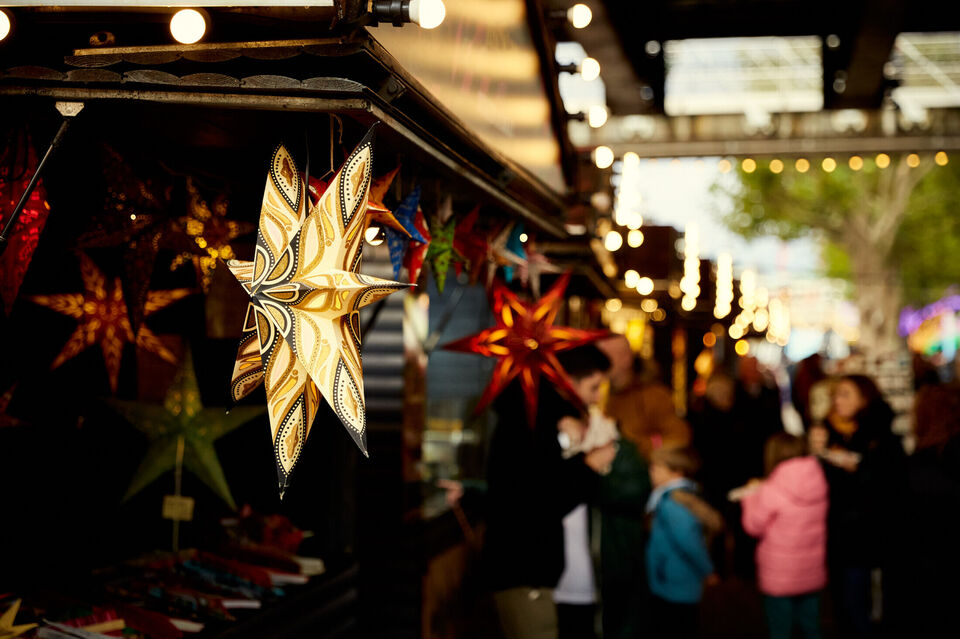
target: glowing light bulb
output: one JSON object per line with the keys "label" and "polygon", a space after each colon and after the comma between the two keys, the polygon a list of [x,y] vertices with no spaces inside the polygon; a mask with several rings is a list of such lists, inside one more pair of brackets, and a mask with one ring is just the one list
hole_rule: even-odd
{"label": "glowing light bulb", "polygon": [[757,166],[756,161],[751,158],[747,158],[742,161],[741,166],[742,170],[746,173],[752,173],[756,170]]}
{"label": "glowing light bulb", "polygon": [[586,57],[580,64],[580,76],[585,81],[593,81],[599,77],[601,69],[599,62],[595,59],[591,57]]}
{"label": "glowing light bulb", "polygon": [[936,153],[935,158],[934,158],[937,165],[941,166],[945,166],[949,161],[947,153],[943,151],[939,151],[941,152]]}
{"label": "glowing light bulb", "polygon": [[601,145],[595,148],[593,154],[594,162],[598,169],[605,169],[611,167],[615,158],[613,150],[610,147]]}
{"label": "glowing light bulb", "polygon": [[692,311],[696,306],[696,298],[685,294],[681,301],[681,308],[686,311]]}
{"label": "glowing light bulb", "polygon": [[203,15],[198,11],[194,9],[183,9],[174,14],[170,22],[170,32],[174,39],[183,44],[193,44],[199,41],[205,33],[206,29],[206,21]]}
{"label": "glowing light bulb", "polygon": [[586,27],[592,22],[592,11],[586,4],[578,3],[569,8],[567,14],[568,19],[574,28],[581,29]]}
{"label": "glowing light bulb", "polygon": [[641,302],[641,308],[644,312],[651,313],[657,310],[658,306],[657,300],[653,299],[646,299]]}
{"label": "glowing light bulb", "polygon": [[750,350],[749,343],[746,341],[741,339],[735,343],[735,351],[738,355],[742,357],[747,355]]}
{"label": "glowing light bulb", "polygon": [[0,41],[4,40],[9,34],[11,30],[11,21],[9,16],[4,10],[0,10]]}
{"label": "glowing light bulb", "polygon": [[606,301],[605,306],[608,311],[614,313],[618,312],[622,307],[622,301],[617,298],[611,298]]}
{"label": "glowing light bulb", "polygon": [[611,230],[606,235],[604,241],[604,246],[609,252],[614,252],[620,249],[623,243],[623,237],[617,230]]}
{"label": "glowing light bulb", "polygon": [[652,293],[654,289],[654,283],[652,279],[648,277],[642,277],[637,281],[636,285],[636,289],[639,294],[644,295],[648,295]]}
{"label": "glowing light bulb", "polygon": [[913,153],[908,155],[907,160],[906,160],[909,167],[914,168],[918,167],[920,163],[920,158],[918,154]]}
{"label": "glowing light bulb", "polygon": [[849,160],[849,167],[854,171],[858,171],[862,169],[864,164],[863,159],[859,156],[852,156]]}
{"label": "glowing light bulb", "polygon": [[632,248],[636,248],[642,245],[644,238],[643,232],[637,229],[633,229],[628,232],[627,241],[628,245]]}
{"label": "glowing light bulb", "polygon": [[446,10],[442,0],[410,0],[409,11],[410,20],[424,29],[434,29],[444,22]]}
{"label": "glowing light bulb", "polygon": [[796,160],[795,165],[796,170],[800,173],[805,173],[809,170],[810,166],[809,161],[804,158],[800,158]]}
{"label": "glowing light bulb", "polygon": [[633,269],[629,269],[624,274],[624,279],[625,285],[629,288],[635,288],[638,284],[641,279],[639,273]]}
{"label": "glowing light bulb", "polygon": [[722,173],[728,173],[732,169],[732,165],[730,161],[726,159],[723,159],[718,162],[718,170]]}
{"label": "glowing light bulb", "polygon": [[600,128],[605,124],[608,118],[608,112],[606,107],[601,105],[594,105],[589,108],[587,118],[589,126],[593,128]]}
{"label": "glowing light bulb", "polygon": [[364,237],[367,242],[368,243],[373,246],[377,246],[383,243],[384,237],[379,227],[375,226],[371,226],[366,229]]}
{"label": "glowing light bulb", "polygon": [[891,161],[889,155],[883,153],[879,153],[876,157],[875,161],[878,168],[883,169],[887,168],[890,164]]}
{"label": "glowing light bulb", "polygon": [[836,161],[832,157],[824,158],[821,164],[823,170],[828,173],[832,173],[836,169],[837,165]]}
{"label": "glowing light bulb", "polygon": [[775,174],[781,173],[784,169],[784,164],[780,159],[775,159],[770,162],[769,167],[771,172]]}

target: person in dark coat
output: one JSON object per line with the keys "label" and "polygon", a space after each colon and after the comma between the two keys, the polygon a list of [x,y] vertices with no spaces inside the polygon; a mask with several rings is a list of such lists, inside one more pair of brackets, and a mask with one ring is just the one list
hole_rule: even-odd
{"label": "person in dark coat", "polygon": [[558,437],[558,424],[563,417],[578,417],[581,411],[546,383],[540,385],[536,422],[532,428],[526,423],[523,393],[515,382],[503,392],[494,407],[498,418],[489,451],[486,500],[487,528],[483,553],[483,567],[495,601],[502,628],[507,638],[555,639],[557,635],[557,617],[552,595],[564,568],[564,545],[563,518],[575,507],[590,500],[597,488],[598,472],[610,465],[616,452],[613,444],[564,459]]}
{"label": "person in dark coat", "polygon": [[901,442],[891,429],[894,414],[872,379],[864,375],[848,375],[838,381],[834,391],[833,410],[827,421],[828,433],[825,470],[830,488],[830,508],[828,518],[828,562],[835,603],[835,614],[844,637],[866,638],[877,636],[871,622],[872,601],[871,571],[884,566],[897,549],[890,548],[891,536],[884,533],[897,525],[903,496],[905,456]]}
{"label": "person in dark coat", "polygon": [[906,497],[899,506],[902,510],[898,553],[894,568],[884,579],[896,596],[885,598],[885,624],[891,637],[916,637],[935,638],[956,637],[960,632],[956,609],[960,596],[960,386],[925,386],[918,394],[915,403],[915,450],[907,461],[906,482]]}

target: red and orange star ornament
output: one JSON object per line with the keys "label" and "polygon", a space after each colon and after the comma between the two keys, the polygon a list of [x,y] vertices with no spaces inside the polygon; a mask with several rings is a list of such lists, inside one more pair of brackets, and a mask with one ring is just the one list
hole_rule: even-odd
{"label": "red and orange star ornament", "polygon": [[479,400],[476,410],[481,411],[518,376],[525,396],[528,423],[531,427],[535,424],[540,377],[544,376],[567,398],[579,404],[579,400],[562,366],[556,357],[557,353],[577,347],[607,336],[606,330],[586,330],[553,325],[563,301],[570,274],[566,272],[541,299],[531,304],[526,304],[502,284],[496,283],[492,289],[493,307],[496,325],[477,334],[446,344],[445,349],[496,358],[497,362],[491,379]]}

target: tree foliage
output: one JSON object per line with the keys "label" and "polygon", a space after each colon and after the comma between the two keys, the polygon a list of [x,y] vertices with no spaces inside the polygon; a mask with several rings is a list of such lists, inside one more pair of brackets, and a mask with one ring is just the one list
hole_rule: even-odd
{"label": "tree foliage", "polygon": [[730,229],[744,236],[775,235],[785,239],[811,235],[822,240],[824,269],[827,275],[842,277],[858,283],[885,276],[888,269],[898,277],[904,302],[922,304],[937,298],[950,286],[960,283],[960,216],[960,161],[937,167],[930,156],[923,158],[919,167],[909,167],[905,157],[894,156],[889,167],[880,169],[872,159],[865,159],[863,168],[857,172],[842,162],[830,173],[815,164],[804,174],[789,164],[780,174],[771,173],[768,162],[762,162],[753,173],[739,172],[739,182],[733,186],[719,182],[714,189],[732,198],[733,208],[723,219]]}

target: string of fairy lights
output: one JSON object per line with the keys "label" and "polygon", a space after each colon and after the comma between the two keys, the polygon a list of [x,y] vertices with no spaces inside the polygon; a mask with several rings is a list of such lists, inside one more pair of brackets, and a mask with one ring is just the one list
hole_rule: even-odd
{"label": "string of fairy lights", "polygon": [[[624,246],[639,248],[644,242],[643,232],[642,195],[634,186],[641,180],[641,159],[637,153],[626,152],[617,168],[614,151],[608,146],[597,146],[591,155],[598,169],[615,168],[612,180],[615,195],[612,220],[601,226],[602,247],[612,254]],[[740,278],[739,310],[728,330],[729,337],[737,341],[737,353],[745,354],[749,349],[744,340],[752,331],[765,336],[768,343],[787,346],[791,330],[790,311],[787,298],[771,295],[768,289],[758,285],[756,272],[752,269],[743,269]],[[801,174],[818,169],[826,173],[837,171],[842,160],[854,172],[874,168],[884,170],[892,166],[893,160],[886,152],[871,156],[853,155],[840,159],[830,156],[812,159],[799,157],[789,160],[774,158],[759,160],[749,157],[739,159],[739,169],[747,175],[765,169],[773,174],[780,174],[791,168]],[[679,283],[669,284],[671,297],[680,298],[680,307],[689,313],[697,307],[700,294],[700,232],[694,223],[685,227],[683,246],[683,275]],[[733,258],[730,253],[720,253],[716,265],[716,292],[713,314],[717,320],[726,318],[733,312],[735,299]],[[624,272],[624,285],[642,296],[641,309],[658,322],[665,317],[656,299],[651,297],[658,285],[653,280],[632,269]],[[736,168],[738,159],[720,158],[715,166],[722,175]],[[903,160],[909,168],[918,168],[923,161],[918,153],[909,153]],[[931,158],[937,166],[945,166],[950,162],[946,151],[937,151]],[[621,299],[610,299],[606,305],[607,312],[617,313],[624,307]]]}

